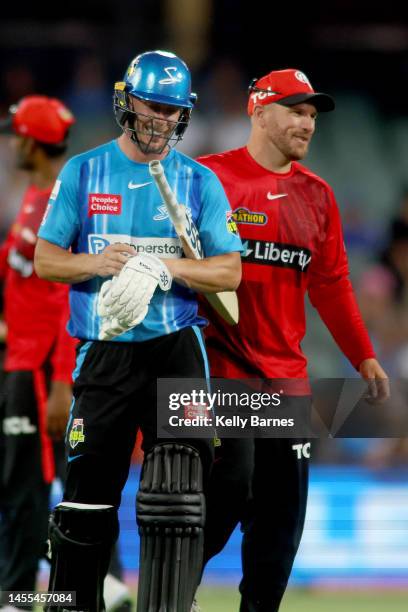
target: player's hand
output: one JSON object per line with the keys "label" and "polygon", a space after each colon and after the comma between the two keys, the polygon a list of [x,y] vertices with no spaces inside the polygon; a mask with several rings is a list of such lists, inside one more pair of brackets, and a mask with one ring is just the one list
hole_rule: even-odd
{"label": "player's hand", "polygon": [[62,438],[65,432],[69,414],[70,407],[72,400],[72,388],[69,384],[53,380],[47,402],[47,432],[53,439],[58,440]]}
{"label": "player's hand", "polygon": [[109,339],[124,332],[142,322],[147,314],[149,305],[157,286],[166,292],[171,288],[172,277],[166,265],[158,257],[142,254],[128,259],[119,275],[111,280],[106,281],[101,288],[98,300],[98,315],[102,318],[99,339],[104,340]]}
{"label": "player's hand", "polygon": [[376,359],[365,359],[360,365],[359,372],[362,378],[368,382],[368,390],[367,401],[378,403],[385,402],[390,396],[390,388],[388,376],[382,368]]}
{"label": "player's hand", "polygon": [[129,258],[135,256],[135,249],[129,245],[124,243],[115,243],[117,244],[112,244],[106,247],[103,252],[97,255],[93,255],[94,274],[101,277],[112,276],[116,276],[118,275]]}

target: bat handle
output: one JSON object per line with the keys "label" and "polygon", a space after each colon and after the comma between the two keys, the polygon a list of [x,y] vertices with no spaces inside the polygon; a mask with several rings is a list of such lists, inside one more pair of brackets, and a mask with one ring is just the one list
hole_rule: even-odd
{"label": "bat handle", "polygon": [[163,169],[160,161],[158,160],[153,160],[149,162],[149,171],[152,176],[156,176],[164,174],[163,173]]}

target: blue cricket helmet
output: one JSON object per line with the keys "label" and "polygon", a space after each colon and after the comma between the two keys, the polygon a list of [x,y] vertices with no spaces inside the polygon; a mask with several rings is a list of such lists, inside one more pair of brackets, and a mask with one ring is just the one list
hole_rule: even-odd
{"label": "blue cricket helmet", "polygon": [[158,50],[143,53],[134,58],[127,69],[124,79],[126,86],[127,93],[145,100],[192,109],[197,98],[196,94],[191,92],[191,76],[187,65],[173,53],[165,51]]}
{"label": "blue cricket helmet", "polygon": [[[114,111],[117,122],[122,129],[143,152],[150,152],[149,145],[141,142],[135,122],[142,114],[134,111],[130,100],[130,96],[143,100],[176,107],[180,107],[182,111],[171,132],[167,138],[167,144],[172,145],[176,144],[183,136],[190,119],[191,112],[198,96],[191,92],[191,79],[190,72],[186,64],[174,54],[166,51],[157,50],[143,53],[135,57],[131,62],[122,81],[115,83],[114,92]],[[153,117],[152,115],[151,132],[153,138]]]}

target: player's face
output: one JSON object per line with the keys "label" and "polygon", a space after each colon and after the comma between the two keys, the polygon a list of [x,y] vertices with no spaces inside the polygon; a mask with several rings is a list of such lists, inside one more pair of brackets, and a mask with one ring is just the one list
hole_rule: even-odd
{"label": "player's face", "polygon": [[145,101],[132,97],[131,99],[134,112],[137,113],[134,125],[139,142],[146,153],[160,153],[167,144],[169,139],[177,127],[177,122],[183,110],[178,107],[168,105],[149,101]]}
{"label": "player's face", "polygon": [[304,103],[288,107],[276,103],[265,106],[263,115],[264,121],[264,135],[280,152],[288,161],[294,161],[303,159],[307,154],[310,142],[314,132],[317,113],[316,109],[312,104]]}

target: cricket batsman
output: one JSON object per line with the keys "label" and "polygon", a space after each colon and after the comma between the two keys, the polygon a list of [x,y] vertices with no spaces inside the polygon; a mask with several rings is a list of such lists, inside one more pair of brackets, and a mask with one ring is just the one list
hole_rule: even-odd
{"label": "cricket batsman", "polygon": [[[52,559],[49,591],[76,591],[76,605],[70,609],[94,612],[104,610],[102,587],[112,546],[118,535],[117,512],[138,428],[143,432],[144,464],[137,500],[137,519],[141,541],[138,612],[189,612],[202,568],[205,504],[204,493],[213,456],[212,439],[158,440],[156,419],[158,378],[207,378],[208,364],[201,329],[207,321],[197,315],[197,292],[212,293],[235,290],[241,280],[240,240],[227,223],[231,212],[224,190],[213,172],[172,148],[181,139],[187,127],[196,98],[192,92],[189,68],[178,56],[166,51],[147,51],[132,59],[123,79],[114,85],[114,114],[122,133],[118,138],[69,160],[57,179],[39,235],[35,258],[36,272],[43,278],[70,284],[71,317],[68,326],[70,334],[80,340],[74,377],[74,399],[67,431],[68,449],[68,472],[62,503],[55,508],[50,528]],[[199,233],[205,257],[199,261],[183,257],[183,249],[149,170],[149,161],[160,161],[177,201],[184,204]],[[64,601],[50,605],[49,609],[64,609]]]}

